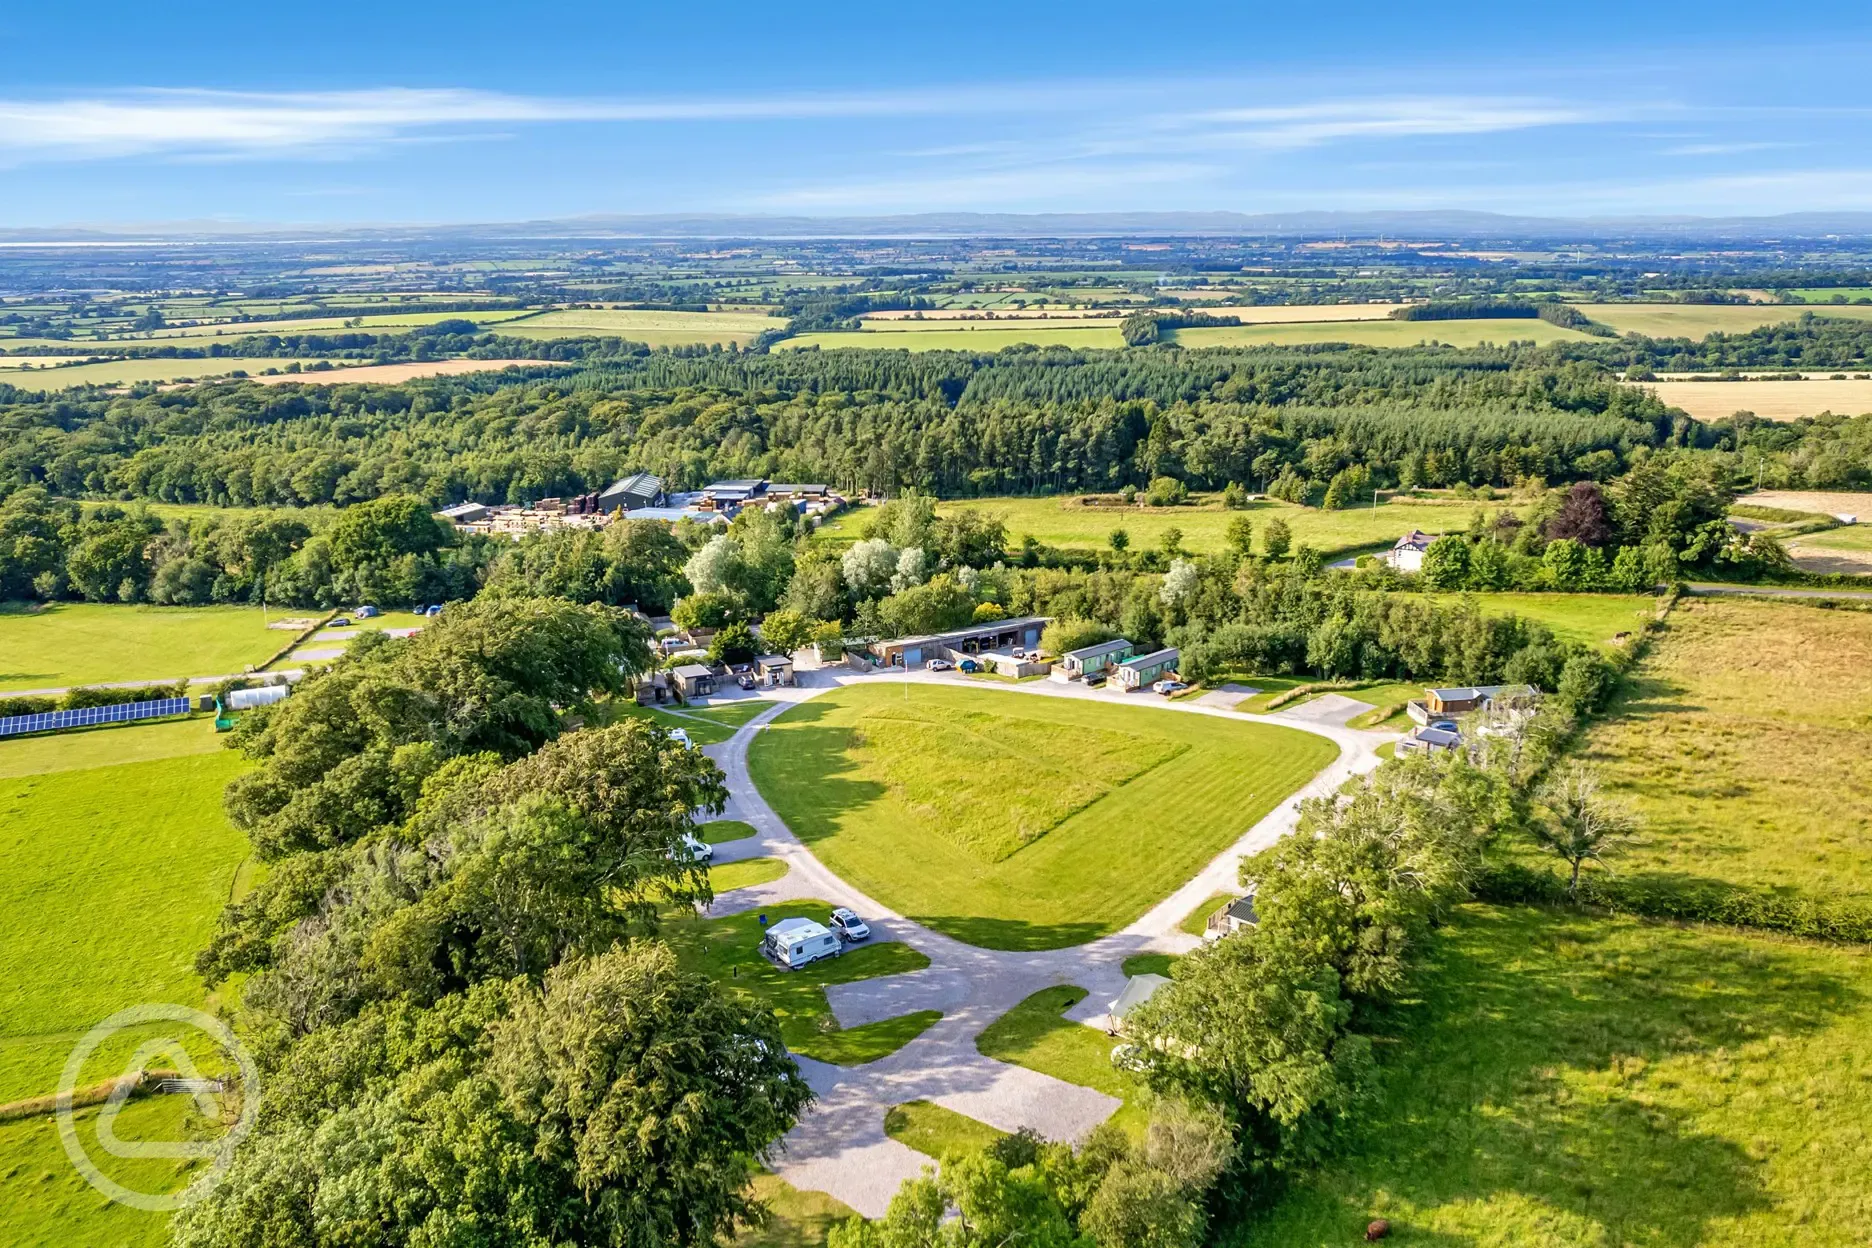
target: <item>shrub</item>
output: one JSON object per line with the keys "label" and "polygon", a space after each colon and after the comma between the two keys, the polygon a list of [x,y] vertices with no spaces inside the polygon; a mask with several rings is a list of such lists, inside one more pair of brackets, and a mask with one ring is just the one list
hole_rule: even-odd
{"label": "shrub", "polygon": [[1184,483],[1175,477],[1160,476],[1152,479],[1146,494],[1146,500],[1149,505],[1155,507],[1167,507],[1181,505],[1187,501],[1188,491]]}

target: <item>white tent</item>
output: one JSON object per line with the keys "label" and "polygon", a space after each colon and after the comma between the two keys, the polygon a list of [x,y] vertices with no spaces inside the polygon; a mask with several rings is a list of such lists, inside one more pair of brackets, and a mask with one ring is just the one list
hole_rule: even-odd
{"label": "white tent", "polygon": [[1109,1015],[1114,1024],[1122,1022],[1130,1012],[1150,999],[1157,991],[1170,982],[1167,977],[1151,972],[1130,977],[1120,995],[1109,1003]]}

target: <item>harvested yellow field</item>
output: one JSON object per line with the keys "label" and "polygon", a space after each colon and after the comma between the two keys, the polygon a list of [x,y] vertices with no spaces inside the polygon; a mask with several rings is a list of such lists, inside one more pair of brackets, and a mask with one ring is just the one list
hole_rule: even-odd
{"label": "harvested yellow field", "polygon": [[601,308],[546,311],[500,325],[502,335],[538,339],[558,339],[591,336],[619,337],[653,346],[728,344],[745,345],[767,330],[780,328],[785,321],[758,311],[711,312],[683,312]]}
{"label": "harvested yellow field", "polygon": [[1678,407],[1697,419],[1707,421],[1727,418],[1739,411],[1748,411],[1763,419],[1786,420],[1828,412],[1849,416],[1872,411],[1872,379],[1825,380],[1805,379],[1801,380],[1750,380],[1717,382],[1665,381],[1643,384],[1668,405]]}
{"label": "harvested yellow field", "polygon": [[1385,319],[1249,324],[1236,326],[1191,328],[1174,331],[1171,337],[1179,345],[1190,348],[1341,343],[1378,347],[1408,347],[1431,342],[1468,349],[1485,343],[1590,341],[1589,335],[1533,318],[1489,318],[1419,321]]}
{"label": "harvested yellow field", "polygon": [[1782,490],[1761,490],[1741,496],[1735,501],[1740,504],[1825,515],[1854,515],[1872,523],[1872,493]]}

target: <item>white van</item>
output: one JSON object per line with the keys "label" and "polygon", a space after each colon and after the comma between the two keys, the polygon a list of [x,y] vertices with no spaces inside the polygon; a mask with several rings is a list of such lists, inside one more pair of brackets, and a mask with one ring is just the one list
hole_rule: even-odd
{"label": "white van", "polygon": [[804,918],[788,918],[772,924],[761,942],[761,950],[769,959],[788,969],[798,969],[823,958],[838,956],[844,951],[840,938],[818,922]]}

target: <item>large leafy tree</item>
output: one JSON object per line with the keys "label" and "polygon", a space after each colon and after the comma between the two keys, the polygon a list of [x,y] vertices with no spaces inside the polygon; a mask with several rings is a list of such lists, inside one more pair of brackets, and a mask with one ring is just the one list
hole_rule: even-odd
{"label": "large leafy tree", "polygon": [[712,1244],[755,1211],[746,1189],[753,1169],[811,1098],[769,1012],[678,968],[667,948],[640,943],[562,964],[537,983],[521,978],[491,980],[427,1008],[386,1002],[297,1046],[269,1079],[257,1123],[222,1182],[176,1217],[173,1233],[178,1248],[396,1248],[416,1244],[532,1248],[563,1243],[648,1248]]}

